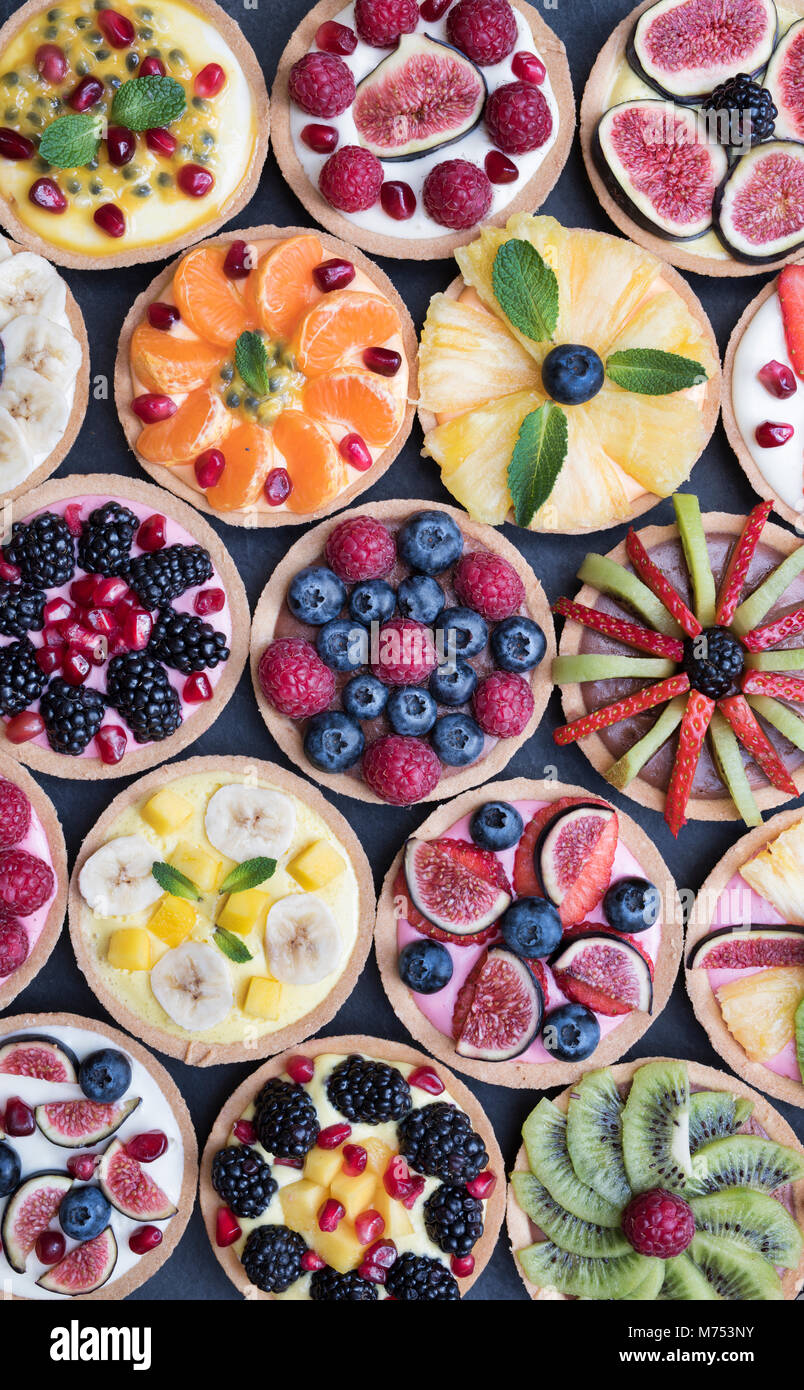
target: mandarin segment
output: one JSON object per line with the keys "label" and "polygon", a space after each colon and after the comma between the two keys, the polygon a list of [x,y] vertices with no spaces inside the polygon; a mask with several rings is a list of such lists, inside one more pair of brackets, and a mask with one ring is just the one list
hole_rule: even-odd
{"label": "mandarin segment", "polygon": [[226,465],[219,481],[206,492],[208,503],[217,510],[224,512],[243,509],[254,503],[258,498],[268,473],[274,461],[274,452],[269,433],[256,424],[246,423],[233,429],[226,439],[225,451]]}
{"label": "mandarin segment", "polygon": [[299,368],[309,376],[318,376],[339,366],[353,349],[380,346],[400,331],[399,317],[387,299],[378,295],[356,291],[344,290],[331,293],[317,303],[302,319],[293,343]]}
{"label": "mandarin segment", "polygon": [[303,234],[279,243],[261,259],[247,282],[247,297],[259,323],[266,331],[280,338],[289,339],[299,320],[321,295],[312,276],[312,271],[324,258],[324,251],[318,238],[311,234]]}
{"label": "mandarin segment", "polygon": [[352,368],[341,368],[326,375],[308,381],[303,392],[305,408],[315,417],[335,422],[359,434],[369,445],[384,446],[389,445],[403,423],[405,403],[396,396],[385,380],[372,373]]}
{"label": "mandarin segment", "polygon": [[222,359],[220,347],[212,345],[197,338],[181,337],[154,328],[144,320],[135,328],[131,343],[131,365],[137,377],[154,391],[166,393],[184,393],[205,385]]}
{"label": "mandarin segment", "polygon": [[273,429],[273,442],[282,455],[293,486],[287,501],[288,509],[296,513],[312,512],[332,500],[345,485],[347,480],[346,468],[335,444],[324,428],[299,411],[285,411],[279,417]]}
{"label": "mandarin segment", "polygon": [[203,450],[218,445],[228,434],[232,426],[232,417],[221,398],[208,387],[202,387],[190,393],[174,415],[162,421],[144,426],[137,439],[137,451],[146,461],[169,466],[193,459]]}
{"label": "mandarin segment", "polygon": [[183,257],[174,275],[173,292],[184,321],[201,338],[218,345],[231,348],[241,333],[254,325],[250,309],[236,285],[224,272],[225,248],[215,247],[198,247]]}

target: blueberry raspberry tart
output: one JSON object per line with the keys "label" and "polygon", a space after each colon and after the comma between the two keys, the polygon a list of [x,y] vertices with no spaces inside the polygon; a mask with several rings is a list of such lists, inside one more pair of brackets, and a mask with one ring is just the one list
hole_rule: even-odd
{"label": "blueberry raspberry tart", "polygon": [[444,1067],[411,1048],[363,1036],[317,1039],[266,1064],[234,1093],[218,1117],[202,1157],[201,1206],[210,1241],[227,1275],[245,1297],[310,1301],[458,1301],[480,1275],[494,1247],[504,1209],[503,1161],[488,1120],[472,1094]]}
{"label": "blueberry raspberry tart", "polygon": [[32,981],[49,956],[59,936],[64,919],[67,885],[67,865],[63,833],[53,805],[31,776],[14,760],[0,753],[0,1008],[6,1008],[21,990]]}
{"label": "blueberry raspberry tart", "polygon": [[523,1124],[522,1142],[508,1191],[507,1227],[516,1262],[531,1298],[648,1301],[778,1301],[795,1299],[804,1284],[804,1150],[789,1125],[760,1095],[726,1073],[691,1062],[658,1057],[594,1071],[552,1100],[542,1099]]}

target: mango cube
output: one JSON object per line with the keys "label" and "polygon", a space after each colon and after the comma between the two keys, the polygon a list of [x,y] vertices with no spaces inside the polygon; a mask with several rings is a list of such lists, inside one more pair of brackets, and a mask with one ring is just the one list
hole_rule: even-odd
{"label": "mango cube", "polygon": [[123,928],[115,931],[110,938],[107,953],[107,960],[113,968],[134,971],[146,971],[150,969],[151,961],[151,950],[148,932],[141,928]]}
{"label": "mango cube", "polygon": [[261,928],[264,924],[268,907],[271,901],[270,895],[257,889],[249,890],[229,894],[223,907],[219,913],[217,923],[228,930],[244,936],[255,929]]}
{"label": "mango cube", "polygon": [[367,1150],[367,1167],[376,1174],[384,1175],[389,1163],[395,1152],[389,1145],[377,1137],[370,1135],[361,1139],[361,1145]]}
{"label": "mango cube", "polygon": [[304,1234],[317,1229],[317,1214],[327,1195],[324,1187],[306,1178],[282,1187],[279,1194],[285,1223],[291,1229]]}
{"label": "mango cube", "polygon": [[222,876],[223,863],[222,859],[182,840],[170,856],[170,864],[189,878],[202,892],[211,892],[217,888]]}
{"label": "mango cube", "polygon": [[406,1210],[400,1202],[390,1197],[380,1179],[376,1184],[372,1200],[365,1205],[377,1211],[383,1218],[385,1222],[383,1237],[394,1239],[412,1233],[413,1227]]}
{"label": "mango cube", "polygon": [[343,1219],[334,1232],[322,1232],[316,1227],[313,1243],[314,1249],[329,1265],[340,1273],[346,1273],[361,1262],[365,1253],[353,1230]]}
{"label": "mango cube", "polygon": [[266,1020],[274,1020],[279,1017],[282,986],[279,982],[271,978],[254,976],[250,979],[243,1007],[244,1012],[250,1016]]}
{"label": "mango cube", "polygon": [[150,930],[169,947],[177,947],[191,935],[196,923],[197,914],[194,905],[187,900],[167,894],[160,901],[149,923]]}
{"label": "mango cube", "polygon": [[350,1176],[342,1171],[335,1176],[330,1185],[330,1195],[344,1206],[347,1217],[352,1221],[362,1212],[372,1208],[376,1181],[375,1175],[367,1170],[356,1176]]}
{"label": "mango cube", "polygon": [[305,891],[312,891],[326,886],[344,871],[344,860],[325,840],[319,840],[305,847],[287,864],[287,871]]}
{"label": "mango cube", "polygon": [[194,809],[191,803],[169,788],[164,788],[151,797],[142,810],[142,816],[158,835],[167,835],[184,825],[192,817]]}
{"label": "mango cube", "polygon": [[307,1155],[304,1166],[304,1176],[328,1188],[342,1168],[343,1157],[340,1149],[327,1150],[315,1146]]}

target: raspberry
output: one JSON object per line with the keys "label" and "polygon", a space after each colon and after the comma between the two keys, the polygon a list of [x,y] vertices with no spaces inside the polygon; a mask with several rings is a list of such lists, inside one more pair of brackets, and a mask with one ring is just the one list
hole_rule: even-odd
{"label": "raspberry", "polygon": [[498,148],[508,154],[522,154],[540,148],[552,134],[553,122],[549,106],[541,90],[530,82],[512,82],[496,89],[487,100],[484,116],[485,123],[491,139]]}
{"label": "raspberry", "polygon": [[427,680],[438,664],[438,655],[431,632],[426,626],[413,619],[393,618],[380,629],[378,659],[372,663],[371,669],[374,676],[388,685],[418,685]]}
{"label": "raspberry", "polygon": [[516,613],[525,598],[524,585],[513,566],[505,559],[488,551],[465,553],[459,561],[454,576],[454,586],[456,594],[462,604],[473,609],[488,621],[500,621]]}
{"label": "raspberry", "polygon": [[534,698],[530,684],[525,678],[515,673],[499,671],[491,674],[478,685],[472,700],[474,715],[481,729],[487,734],[501,738],[518,736],[526,727],[534,709]]}
{"label": "raspberry", "polygon": [[323,663],[312,645],[301,638],[285,638],[273,642],[265,650],[259,664],[259,678],[261,687],[268,701],[280,712],[293,719],[302,719],[325,710],[334,696],[335,680],[333,672]]}
{"label": "raspberry", "polygon": [[463,159],[455,159],[440,162],[428,173],[423,184],[422,197],[425,208],[430,217],[439,224],[454,230],[466,230],[477,224],[487,213],[492,201],[492,186],[486,174],[478,167]]}
{"label": "raspberry", "polygon": [[388,735],[378,739],[367,748],[363,757],[362,770],[365,782],[381,799],[391,804],[405,806],[420,800],[431,792],[439,782],[441,771],[440,761],[429,745],[414,737],[394,735]]}
{"label": "raspberry", "polygon": [[695,1233],[695,1223],[692,1209],[680,1196],[660,1188],[656,1188],[635,1196],[623,1212],[622,1221],[623,1232],[634,1249],[643,1254],[663,1258],[671,1258],[680,1254],[689,1246]]}
{"label": "raspberry", "polygon": [[23,925],[12,915],[0,909],[0,980],[10,975],[27,959],[29,948],[29,940]]}
{"label": "raspberry", "polygon": [[411,33],[416,29],[419,18],[419,10],[415,0],[356,0],[354,15],[356,29],[360,38],[367,44],[377,47],[393,47],[400,35]]}
{"label": "raspberry", "polygon": [[450,41],[473,61],[482,66],[495,64],[501,61],[513,51],[517,40],[517,22],[512,8],[507,0],[459,0],[447,17],[447,35]]}
{"label": "raspberry", "polygon": [[290,97],[306,112],[317,117],[331,118],[341,114],[351,105],[355,96],[355,80],[350,70],[339,56],[325,52],[311,52],[304,56],[291,67],[288,81]]}
{"label": "raspberry", "polygon": [[8,849],[20,843],[28,832],[31,819],[31,807],[27,797],[17,785],[5,779],[0,779],[0,850]]}
{"label": "raspberry", "polygon": [[28,916],[43,906],[52,895],[55,883],[52,869],[42,860],[24,850],[14,848],[0,852],[0,909],[4,908],[21,916]]}
{"label": "raspberry", "polygon": [[368,150],[358,146],[347,145],[338,150],[327,159],[320,172],[319,187],[321,194],[332,207],[345,212],[355,212],[367,210],[377,202],[384,177],[382,165],[377,157]]}
{"label": "raspberry", "polygon": [[382,577],[389,573],[396,561],[396,548],[392,535],[384,524],[367,516],[353,516],[339,523],[330,534],[326,546],[326,559],[329,566],[340,579],[347,582],[357,582]]}

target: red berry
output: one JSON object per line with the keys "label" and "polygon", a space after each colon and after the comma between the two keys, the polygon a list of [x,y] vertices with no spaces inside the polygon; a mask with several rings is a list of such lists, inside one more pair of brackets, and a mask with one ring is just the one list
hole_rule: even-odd
{"label": "red berry", "polygon": [[631,1245],[640,1253],[661,1258],[672,1258],[682,1253],[689,1246],[695,1234],[695,1223],[692,1209],[680,1196],[660,1188],[655,1188],[634,1197],[624,1210],[622,1217],[623,1232]]}
{"label": "red berry", "polygon": [[195,475],[200,487],[205,490],[216,485],[222,475],[226,465],[225,455],[218,449],[210,448],[197,455],[194,466]]}
{"label": "red berry", "polygon": [[28,957],[30,945],[28,935],[22,923],[4,911],[0,909],[0,980],[5,979],[21,966]]}
{"label": "red berry", "polygon": [[349,465],[359,471],[366,471],[373,465],[373,459],[370,450],[360,435],[352,433],[341,438],[338,446],[340,454]]}
{"label": "red berry", "polygon": [[422,0],[419,6],[421,17],[427,22],[434,22],[442,18],[449,6],[452,0]]}
{"label": "red berry", "polygon": [[181,318],[180,312],[176,305],[156,301],[148,306],[148,320],[152,327],[168,332]]}
{"label": "red berry", "polygon": [[525,677],[512,672],[498,671],[486,677],[477,687],[472,698],[473,713],[480,727],[486,734],[500,738],[515,737],[524,731],[533,713],[534,699],[531,685]]}
{"label": "red berry", "polygon": [[242,1230],[234,1215],[228,1207],[220,1207],[216,1216],[216,1245],[220,1248],[225,1248],[232,1244],[240,1238]]}
{"label": "red berry", "polygon": [[357,46],[357,36],[351,28],[338,22],[329,20],[321,24],[316,32],[315,41],[318,48],[322,51],[342,55],[348,55],[354,52]]}
{"label": "red berry", "polygon": [[122,167],[130,162],[136,152],[136,138],[133,132],[124,126],[109,126],[106,135],[108,157],[112,165],[116,167]]}
{"label": "red berry", "polygon": [[86,1154],[71,1155],[67,1160],[67,1168],[70,1174],[76,1179],[83,1182],[91,1181],[96,1168],[100,1161],[100,1155]]}
{"label": "red berry", "polygon": [[351,1133],[351,1125],[342,1121],[331,1125],[319,1131],[316,1142],[317,1146],[328,1151],[341,1146]]}
{"label": "red berry", "polygon": [[146,1254],[160,1245],[163,1238],[163,1233],[159,1228],[153,1225],[146,1225],[133,1232],[129,1239],[129,1247],[133,1253],[140,1256]]}
{"label": "red berry", "polygon": [[326,543],[325,551],[327,563],[340,579],[348,583],[383,577],[392,570],[396,562],[396,546],[390,531],[383,523],[369,516],[358,515],[349,517],[336,525],[331,532]]}
{"label": "red berry", "polygon": [[343,1171],[349,1176],[357,1176],[363,1172],[367,1166],[368,1156],[367,1151],[363,1146],[352,1144],[345,1144],[343,1150]]}
{"label": "red berry", "polygon": [[20,1097],[10,1097],[6,1105],[4,1120],[4,1128],[9,1137],[27,1137],[34,1133],[36,1128],[34,1112]]}
{"label": "red berry", "polygon": [[431,630],[417,620],[396,616],[381,626],[379,637],[379,647],[376,660],[372,661],[371,668],[373,675],[388,685],[419,685],[426,681],[438,665],[438,655]]}
{"label": "red berry", "polygon": [[132,410],[144,423],[151,423],[161,421],[169,418],[176,413],[177,405],[171,397],[165,395],[150,393],[145,393],[134,398],[131,405]]}
{"label": "red berry", "polygon": [[158,514],[153,514],[142,522],[136,536],[136,542],[141,550],[151,553],[164,548],[166,541],[166,530],[167,522],[165,516]]}
{"label": "red berry", "polygon": [[765,421],[756,428],[755,437],[758,444],[763,448],[775,448],[784,444],[794,435],[794,427],[787,423]]}
{"label": "red berry", "polygon": [[409,1076],[408,1080],[410,1085],[434,1095],[439,1095],[445,1090],[444,1084],[433,1068],[428,1066],[423,1066],[415,1069]]}
{"label": "red berry", "polygon": [[289,1058],[285,1068],[289,1077],[297,1084],[303,1084],[309,1081],[314,1073],[314,1061],[309,1057],[299,1054]]}
{"label": "red berry", "polygon": [[546,99],[541,90],[530,81],[505,84],[497,89],[488,97],[484,113],[485,124],[491,139],[500,149],[509,154],[521,154],[540,148],[550,137],[553,127],[552,115]]}
{"label": "red berry", "polygon": [[36,1257],[43,1264],[49,1266],[57,1264],[64,1256],[66,1249],[66,1241],[64,1235],[57,1231],[46,1230],[40,1234],[36,1241],[35,1248]]}
{"label": "red berry", "polygon": [[304,112],[317,117],[327,119],[340,115],[349,108],[355,97],[355,82],[352,72],[338,55],[328,52],[308,52],[291,67],[288,79],[289,96]]}
{"label": "red berry", "polygon": [[191,703],[198,703],[210,700],[213,694],[213,690],[208,677],[204,672],[196,672],[189,676],[184,685],[182,693],[185,701]]}
{"label": "red berry", "polygon": [[167,1151],[168,1143],[167,1137],[163,1131],[156,1130],[141,1133],[125,1143],[125,1150],[128,1156],[139,1163],[150,1163],[162,1156]]}
{"label": "red berry", "polygon": [[318,1213],[317,1223],[321,1231],[331,1232],[335,1230],[345,1215],[345,1208],[340,1202],[333,1198],[328,1198],[322,1205]]}
{"label": "red berry", "polygon": [[130,46],[134,39],[135,34],[133,25],[129,19],[112,9],[103,9],[98,14],[97,23],[107,41],[115,48],[120,49]]}
{"label": "red berry", "polygon": [[198,590],[194,602],[194,611],[200,616],[204,617],[221,611],[225,605],[225,592],[219,588]]}
{"label": "red berry", "polygon": [[366,1246],[376,1242],[385,1230],[385,1220],[379,1212],[372,1208],[358,1214],[355,1220],[355,1234],[360,1244]]}
{"label": "red berry", "polygon": [[36,153],[36,147],[34,143],[13,129],[7,128],[0,128],[0,156],[7,159],[16,161],[32,159]]}
{"label": "red berry", "polygon": [[379,198],[384,176],[382,164],[372,152],[359,146],[347,145],[338,150],[327,159],[320,172],[319,187],[321,194],[330,205],[338,210],[352,213],[367,210],[375,204]]}
{"label": "red berry", "polygon": [[387,377],[393,377],[398,373],[402,361],[401,354],[397,351],[379,347],[369,347],[362,353],[362,360],[367,369],[377,374]]}
{"label": "red berry", "polygon": [[393,47],[401,34],[411,33],[416,29],[419,18],[419,11],[415,0],[356,0],[354,12],[355,24],[359,36],[365,43],[375,47]]}
{"label": "red berry", "polygon": [[758,373],[758,378],[765,388],[774,396],[779,399],[787,398],[796,392],[797,386],[794,374],[790,367],[773,359],[764,365]]}
{"label": "red berry", "polygon": [[413,216],[417,206],[415,194],[409,184],[399,181],[391,181],[383,182],[380,193],[380,201],[384,212],[393,219],[399,221],[406,220]]}
{"label": "red berry", "polygon": [[126,225],[124,213],[116,204],[106,203],[97,208],[93,215],[93,221],[109,236],[116,239],[125,235]]}
{"label": "red berry", "polygon": [[478,1174],[475,1178],[466,1183],[467,1193],[479,1200],[487,1200],[496,1186],[497,1179],[495,1174],[487,1169]]}
{"label": "red berry", "polygon": [[314,1272],[325,1268],[325,1262],[314,1250],[307,1249],[301,1258],[301,1266],[304,1271],[309,1272]]}
{"label": "red berry", "polygon": [[49,178],[39,178],[31,185],[28,196],[31,203],[43,210],[56,214],[63,213],[67,207],[67,199],[55,181]]}
{"label": "red berry", "polygon": [[40,715],[31,711],[25,711],[9,719],[5,727],[5,735],[8,741],[16,745],[26,742],[44,733],[44,721]]}
{"label": "red berry", "polygon": [[16,783],[0,777],[0,849],[7,849],[16,845],[25,838],[31,823],[31,806],[27,796]]}
{"label": "red berry", "polygon": [[79,82],[66,99],[67,104],[76,112],[83,112],[103,98],[104,88],[103,83],[93,76],[85,76]]}
{"label": "red berry", "polygon": [[215,182],[213,175],[206,169],[197,164],[189,163],[181,167],[177,176],[177,183],[181,190],[188,196],[200,198],[208,194]]}
{"label": "red berry", "polygon": [[430,170],[423,183],[422,196],[425,209],[430,217],[439,224],[454,230],[466,230],[478,224],[488,211],[492,200],[492,187],[484,171],[464,159],[453,159],[439,163]]}
{"label": "red berry", "polygon": [[253,1145],[257,1139],[257,1134],[256,1129],[252,1122],[244,1119],[239,1119],[233,1127],[233,1132],[236,1138],[244,1145]]}
{"label": "red berry", "polygon": [[462,51],[473,61],[482,66],[499,63],[513,51],[518,37],[516,18],[508,0],[460,0],[450,11],[447,20],[447,35],[450,42]]}
{"label": "red berry", "polygon": [[475,1265],[475,1260],[472,1254],[460,1257],[453,1255],[450,1262],[452,1273],[458,1278],[465,1278],[473,1273]]}
{"label": "red berry", "polygon": [[166,75],[166,69],[161,60],[155,57],[146,57],[140,65],[137,76],[142,77],[156,75],[162,76]]}
{"label": "red berry", "polygon": [[194,80],[194,93],[202,99],[208,99],[218,94],[226,84],[226,74],[224,70],[218,63],[210,62],[199,71]]}
{"label": "red berry", "polygon": [[519,176],[519,169],[508,156],[497,150],[490,150],[486,156],[484,162],[485,171],[492,184],[505,184],[515,182]]}
{"label": "red berry", "polygon": [[268,474],[264,486],[264,495],[270,506],[281,506],[287,499],[292,491],[292,483],[289,474],[285,468],[280,467],[271,470]]}
{"label": "red berry", "polygon": [[62,82],[67,70],[67,61],[63,51],[58,45],[51,43],[44,43],[37,48],[34,59],[36,68],[45,81],[56,86]]}
{"label": "red berry", "polygon": [[516,614],[525,599],[524,585],[513,565],[505,558],[489,551],[465,552],[459,560],[454,573],[453,582],[456,594],[462,604],[477,611],[484,619],[497,622]]}
{"label": "red berry", "polygon": [[391,804],[406,806],[417,802],[434,790],[441,776],[440,760],[429,745],[414,737],[387,734],[368,746],[363,756],[362,773],[367,785],[383,800]]}
{"label": "red berry", "polygon": [[339,136],[335,127],[319,123],[309,123],[303,127],[299,138],[312,150],[317,153],[324,154],[332,153],[337,147]]}
{"label": "red berry", "polygon": [[99,750],[102,762],[107,765],[117,765],[124,756],[127,744],[127,733],[121,726],[111,725],[103,725],[95,736],[95,742]]}
{"label": "red berry", "polygon": [[62,662],[62,677],[69,685],[77,687],[83,684],[89,676],[92,664],[88,656],[75,647],[69,647],[67,653]]}
{"label": "red berry", "polygon": [[236,240],[230,243],[223,264],[223,271],[227,277],[234,280],[247,278],[255,264],[253,251],[250,244],[243,240]]}
{"label": "red berry", "polygon": [[275,709],[293,719],[306,718],[327,708],[335,695],[335,680],[333,672],[321,660],[312,644],[301,638],[282,638],[271,643],[264,652],[259,664],[259,681],[265,697]]}
{"label": "red berry", "polygon": [[546,67],[536,54],[522,51],[515,54],[511,65],[514,76],[523,81],[537,85],[541,85],[544,81],[546,76]]}
{"label": "red berry", "polygon": [[153,152],[164,157],[171,157],[176,150],[177,140],[166,128],[151,128],[145,132],[146,145]]}
{"label": "red berry", "polygon": [[64,515],[64,519],[68,526],[68,528],[73,536],[80,536],[83,527],[82,516],[82,509],[81,504],[71,503],[65,508]]}
{"label": "red berry", "polygon": [[350,260],[338,258],[322,262],[313,269],[313,278],[317,286],[324,294],[337,290],[343,289],[353,281],[356,273],[354,265]]}

